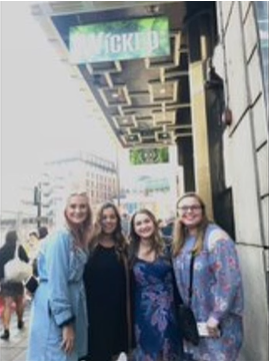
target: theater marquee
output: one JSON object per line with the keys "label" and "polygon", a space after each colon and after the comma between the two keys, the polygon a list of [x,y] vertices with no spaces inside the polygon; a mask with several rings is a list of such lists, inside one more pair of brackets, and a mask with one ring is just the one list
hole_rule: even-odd
{"label": "theater marquee", "polygon": [[102,23],[98,23],[85,26],[70,27],[69,45],[70,55],[70,62],[74,64],[83,64],[93,62],[99,62],[154,57],[166,56],[170,55],[169,25],[167,17],[158,17],[154,18],[148,18]]}

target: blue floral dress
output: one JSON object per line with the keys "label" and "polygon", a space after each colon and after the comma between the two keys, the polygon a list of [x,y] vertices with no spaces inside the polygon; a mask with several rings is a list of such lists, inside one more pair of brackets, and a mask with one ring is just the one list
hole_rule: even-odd
{"label": "blue floral dress", "polygon": [[134,305],[135,311],[135,326],[136,348],[134,352],[134,361],[175,361],[180,359],[179,356],[181,352],[181,339],[175,315],[175,309],[173,293],[172,267],[169,261],[164,257],[160,257],[153,262],[148,262],[137,258],[133,268],[135,283],[135,301]]}
{"label": "blue floral dress", "polygon": [[[217,338],[201,337],[199,345],[195,346],[187,342],[183,345],[187,353],[191,354],[194,360],[205,361],[236,361],[243,339],[243,324],[242,320],[243,306],[243,295],[242,282],[238,259],[234,242],[226,236],[222,238],[212,236],[217,233],[224,234],[222,230],[215,224],[210,224],[206,230],[203,249],[195,258],[194,264],[193,283],[192,308],[198,322],[205,322],[211,317],[219,322],[221,333],[221,337]],[[181,253],[174,260],[174,265],[175,273],[179,290],[184,302],[187,303],[189,282],[191,253],[195,243],[195,237],[189,236],[186,240]]]}

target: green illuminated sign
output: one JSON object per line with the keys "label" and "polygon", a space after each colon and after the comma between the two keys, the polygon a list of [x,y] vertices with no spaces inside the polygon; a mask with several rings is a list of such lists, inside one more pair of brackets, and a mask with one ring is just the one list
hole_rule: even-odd
{"label": "green illuminated sign", "polygon": [[168,147],[163,147],[165,148],[145,148],[131,149],[130,152],[130,163],[133,165],[154,164],[163,163],[168,163],[169,161],[169,152]]}
{"label": "green illuminated sign", "polygon": [[93,62],[99,62],[121,60],[141,58],[152,57],[157,57],[170,55],[170,50],[169,27],[168,18],[164,17],[158,17],[154,18],[148,18],[120,21],[105,23],[101,23],[84,26],[71,27],[69,39],[70,62],[74,64],[81,64]]}

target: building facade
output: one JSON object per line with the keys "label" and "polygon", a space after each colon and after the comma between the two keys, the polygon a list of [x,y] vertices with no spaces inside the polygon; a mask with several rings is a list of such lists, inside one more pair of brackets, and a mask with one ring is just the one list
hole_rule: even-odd
{"label": "building facade", "polygon": [[217,3],[217,16],[219,43],[214,52],[213,61],[217,72],[224,81],[225,106],[231,111],[232,119],[222,119],[229,123],[223,134],[223,146],[225,177],[226,186],[232,189],[235,232],[235,237],[241,261],[245,292],[245,341],[241,355],[241,360],[248,361],[265,361],[268,357],[268,245],[268,201],[269,197],[268,180],[268,2],[226,1]]}
{"label": "building facade", "polygon": [[153,134],[170,135],[177,148],[178,164],[184,169],[183,180],[185,191],[196,190],[204,198],[210,215],[234,237],[240,258],[245,292],[245,339],[239,361],[264,361],[268,359],[268,251],[269,247],[268,232],[268,22],[268,3],[244,1],[190,2],[124,2],[49,2],[44,6],[37,2],[33,7],[33,13],[39,20],[52,44],[59,52],[61,59],[68,63],[68,41],[69,27],[78,25],[156,16],[168,16],[170,23],[171,57],[154,60],[149,58],[144,61],[113,61],[105,63],[80,65],[76,67],[87,88],[101,108],[119,140],[127,147],[159,144],[160,138]]}
{"label": "building facade", "polygon": [[41,188],[41,196],[43,209],[45,212],[44,216],[48,218],[49,222],[54,226],[62,222],[62,216],[64,204],[66,197],[66,190],[75,184],[79,184],[79,186],[87,191],[92,209],[94,212],[103,201],[112,201],[117,195],[117,173],[115,163],[95,155],[83,152],[79,152],[64,158],[49,162],[45,166],[45,171],[42,177]]}

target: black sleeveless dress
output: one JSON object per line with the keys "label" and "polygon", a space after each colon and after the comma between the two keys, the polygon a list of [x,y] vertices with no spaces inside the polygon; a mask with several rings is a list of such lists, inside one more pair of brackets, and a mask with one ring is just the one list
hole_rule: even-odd
{"label": "black sleeveless dress", "polygon": [[94,361],[111,361],[112,357],[128,350],[128,332],[127,327],[126,298],[126,273],[123,262],[115,252],[115,247],[108,248],[98,245],[86,264],[84,275],[84,281],[86,292],[89,325],[88,334],[88,353],[87,360]]}

